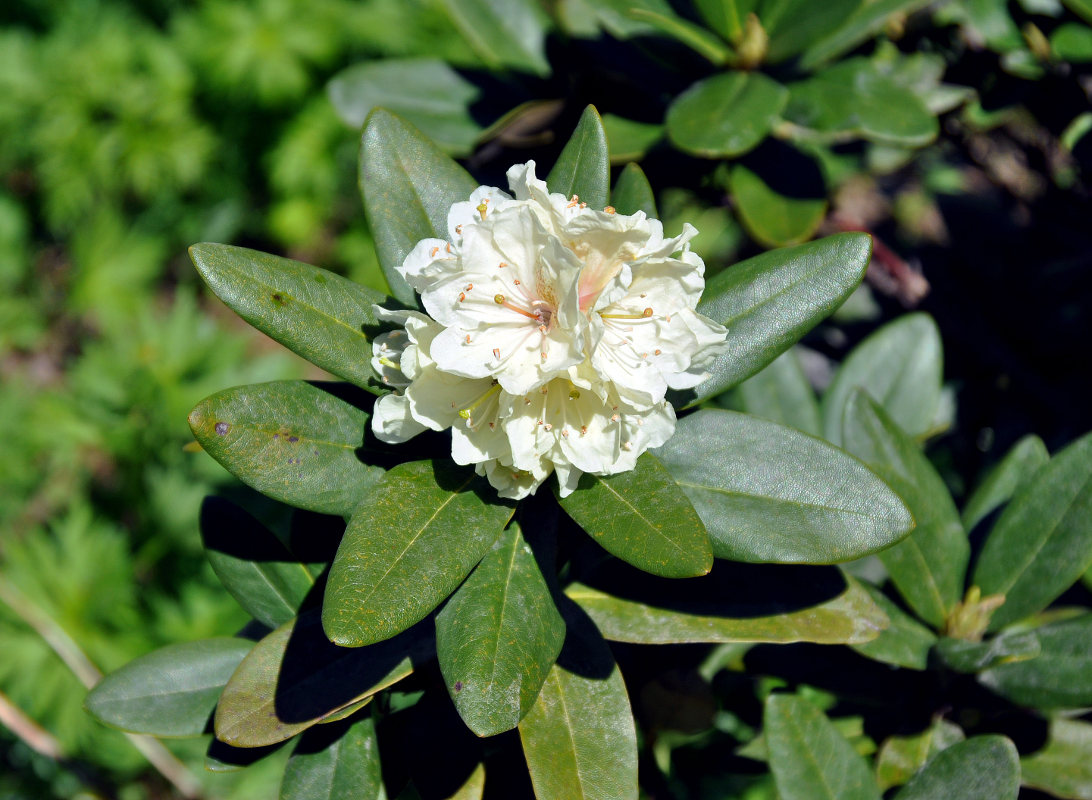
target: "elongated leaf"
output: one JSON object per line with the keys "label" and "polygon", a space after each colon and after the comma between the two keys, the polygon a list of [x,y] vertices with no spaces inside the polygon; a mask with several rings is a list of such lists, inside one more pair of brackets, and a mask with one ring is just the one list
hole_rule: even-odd
{"label": "elongated leaf", "polygon": [[637,800],[637,747],[635,726],[625,686],[608,647],[592,626],[584,619],[570,624],[566,645],[558,662],[551,670],[532,709],[518,726],[536,797],[540,800]]}
{"label": "elongated leaf", "polygon": [[102,679],[89,693],[86,700],[86,709],[103,723],[127,731],[165,737],[198,736],[204,732],[222,689],[240,662],[254,645],[248,640],[224,637],[170,645],[138,658]]}
{"label": "elongated leaf", "polygon": [[461,583],[500,535],[513,512],[512,506],[497,502],[494,490],[469,470],[455,467],[449,460],[413,462],[394,467],[375,485],[368,502],[353,515],[331,568],[323,606],[323,623],[331,641],[348,646],[361,646],[388,639],[425,617]]}
{"label": "elongated leaf", "polygon": [[728,351],[710,369],[711,377],[690,392],[680,395],[677,405],[692,405],[739,383],[762,369],[841,305],[861,282],[871,256],[871,238],[865,234],[850,233],[836,235],[803,245],[765,253],[737,264],[713,277],[708,283],[698,310],[728,328]]}
{"label": "elongated leaf", "polygon": [[424,58],[370,60],[353,66],[337,74],[327,86],[327,93],[338,115],[351,127],[360,128],[373,108],[381,107],[400,115],[449,153],[464,155],[471,150],[483,129],[470,114],[469,108],[479,97],[481,89],[463,77],[450,65],[440,59]]}
{"label": "elongated leaf", "polygon": [[[362,139],[359,180],[369,226],[375,238],[377,253],[385,277],[394,296],[405,304],[416,304],[415,293],[396,270],[419,240],[430,238],[448,238],[447,218],[451,205],[467,199],[477,186],[469,174],[408,122],[383,109],[376,109],[368,116]],[[360,356],[359,349],[357,357],[362,363],[369,360]]]}
{"label": "elongated leaf", "polygon": [[633,470],[609,476],[582,476],[579,490],[560,500],[562,508],[598,543],[614,555],[643,570],[660,576],[680,578],[707,574],[714,564],[712,546],[701,519],[687,497],[664,467],[653,455],[647,453],[638,460]]}
{"label": "elongated leaf", "polygon": [[764,716],[764,732],[770,766],[781,800],[880,800],[880,793],[865,762],[818,708],[803,698],[786,694],[772,694],[766,701]]}
{"label": "elongated leaf", "polygon": [[323,513],[348,515],[368,495],[383,470],[364,463],[358,455],[369,420],[368,413],[337,396],[345,393],[335,384],[328,385],[298,381],[281,381],[227,389],[210,396],[197,405],[189,416],[190,427],[202,448],[230,472],[255,489],[287,504]]}
{"label": "elongated leaf", "polygon": [[962,516],[964,527],[969,531],[996,508],[1009,501],[1019,488],[1029,482],[1039,468],[1049,461],[1049,452],[1041,439],[1033,435],[1028,435],[1019,440],[981,482],[965,505]]}
{"label": "elongated leaf", "polygon": [[657,213],[654,194],[648,180],[640,166],[635,163],[629,163],[622,169],[611,194],[611,202],[619,213],[630,215],[642,210],[648,217],[657,218]]}
{"label": "elongated leaf", "polygon": [[722,65],[729,61],[733,52],[722,40],[705,29],[674,13],[663,13],[635,7],[629,13],[633,18],[647,23],[661,33],[688,47],[708,60],[715,65]]}
{"label": "elongated leaf", "polygon": [[955,506],[943,481],[914,441],[902,432],[878,404],[859,389],[850,396],[846,407],[842,439],[845,449],[863,460],[902,498],[917,524],[910,536],[878,555],[899,591],[910,606],[921,618],[939,629],[962,596],[966,569],[970,555],[970,547]]}
{"label": "elongated leaf", "polygon": [[1039,657],[999,665],[980,674],[980,682],[1017,703],[1043,709],[1058,708],[1076,708],[1092,705],[1092,614],[1085,614],[1077,618],[1036,628],[1034,632],[1038,639],[1041,650]]}
{"label": "elongated leaf", "polygon": [[535,0],[442,0],[455,25],[480,58],[492,68],[510,68],[542,76],[549,75],[550,66],[545,56],[545,39],[549,20],[542,8]]}
{"label": "elongated leaf", "polygon": [[760,143],[768,134],[788,100],[788,92],[781,84],[757,72],[730,71],[722,73],[695,83],[672,102],[667,112],[666,121],[668,134],[673,143],[684,151],[708,158],[732,157],[748,152]]}
{"label": "elongated leaf", "polygon": [[891,787],[905,784],[932,758],[941,751],[965,739],[962,729],[958,726],[939,717],[928,729],[921,733],[907,736],[893,736],[884,741],[876,757],[876,778],[882,792]]}
{"label": "elongated leaf", "polygon": [[[781,247],[806,241],[815,233],[827,212],[827,200],[820,191],[800,192],[800,184],[793,186],[791,193],[779,191],[761,169],[754,169],[748,164],[735,164],[728,174],[728,186],[735,201],[740,220],[749,233],[760,243],[769,247]],[[818,174],[818,168],[813,162],[812,171]]]}
{"label": "elongated leaf", "polygon": [[1092,0],[1063,0],[1063,2],[1069,10],[1082,18],[1086,22],[1092,25]]}
{"label": "elongated leaf", "polygon": [[974,737],[952,745],[938,754],[895,796],[897,800],[933,800],[938,797],[947,800],[1016,800],[1020,785],[1020,766],[1016,749],[1010,740],[1002,736],[990,735]]}
{"label": "elongated leaf", "polygon": [[221,498],[208,497],[201,507],[201,534],[208,560],[223,585],[242,607],[258,621],[270,627],[277,627],[293,618],[314,583],[314,578],[308,569],[294,557],[277,537],[242,509]]}
{"label": "elongated leaf", "polygon": [[821,643],[859,643],[874,639],[887,623],[887,618],[875,605],[857,582],[849,581],[842,592],[817,604],[777,613],[765,609],[749,610],[744,602],[698,603],[662,605],[648,604],[616,596],[579,583],[570,585],[565,592],[589,615],[606,638],[610,640],[641,644],[752,642],[790,643],[803,641]]}
{"label": "elongated leaf", "polygon": [[560,193],[568,197],[576,195],[591,208],[602,209],[608,205],[610,160],[606,135],[601,118],[593,106],[588,106],[583,113],[573,133],[546,179],[550,191]]}
{"label": "elongated leaf", "polygon": [[1042,790],[1056,797],[1080,800],[1092,800],[1092,725],[1086,722],[1059,717],[1051,720],[1048,741],[1043,748],[1021,759],[1021,781],[1026,786]]}
{"label": "elongated leaf", "polygon": [[713,541],[714,554],[725,559],[787,563],[833,563],[853,559],[887,547],[905,537],[914,523],[903,502],[863,463],[821,440],[768,421],[729,411],[701,410],[679,421],[675,435],[655,453],[693,502]]}
{"label": "elongated leaf", "polygon": [[643,158],[647,151],[664,137],[665,131],[663,124],[641,122],[610,114],[603,114],[602,121],[608,142],[611,164],[617,164],[629,162]]}
{"label": "elongated leaf", "polygon": [[912,13],[928,4],[928,0],[875,0],[859,4],[856,10],[846,18],[840,27],[823,37],[814,39],[804,52],[799,62],[800,68],[809,71],[855,48],[881,31],[890,18],[896,15]]}
{"label": "elongated leaf", "polygon": [[468,727],[480,736],[490,736],[515,728],[531,707],[565,640],[565,627],[532,552],[524,540],[518,525],[513,524],[498,540],[436,618],[438,660],[452,700]]}
{"label": "elongated leaf", "polygon": [[215,716],[216,736],[225,743],[242,748],[262,747],[284,741],[354,705],[411,674],[416,661],[430,654],[433,646],[431,625],[426,623],[380,644],[362,648],[343,648],[330,643],[325,636],[318,613],[308,611],[298,619],[282,626],[262,639],[239,665],[224,689]]}
{"label": "elongated leaf", "polygon": [[938,121],[913,91],[899,85],[867,59],[858,58],[845,61],[816,73],[812,78],[789,85],[789,100],[784,112],[785,118],[808,133],[802,137],[836,140],[848,138],[862,138],[884,144],[908,147],[920,147],[935,139],[939,129]]}
{"label": "elongated leaf", "polygon": [[824,435],[831,443],[840,444],[846,405],[855,389],[862,388],[880,404],[899,428],[911,436],[918,436],[929,430],[940,398],[942,374],[942,351],[939,332],[933,320],[922,312],[903,316],[877,330],[857,346],[844,361],[822,401]]}
{"label": "elongated leaf", "polygon": [[1027,660],[1041,655],[1041,646],[1037,633],[1033,630],[1015,630],[1005,632],[984,642],[976,642],[951,638],[942,638],[937,645],[936,652],[946,665],[957,672],[970,673],[978,672],[1000,664]]}
{"label": "elongated leaf", "polygon": [[862,0],[832,0],[818,4],[812,0],[766,0],[757,5],[758,15],[769,36],[767,62],[776,63],[800,53],[813,43],[841,26],[860,4]]}
{"label": "elongated leaf", "polygon": [[916,670],[925,670],[928,666],[930,651],[938,639],[931,631],[901,609],[878,589],[870,584],[863,584],[863,588],[874,602],[890,620],[890,624],[874,640],[861,644],[854,644],[852,649],[875,660]]}
{"label": "elongated leaf", "polygon": [[369,716],[352,723],[341,723],[305,733],[300,739],[286,765],[279,796],[280,800],[339,800],[350,797],[362,800],[381,800],[386,797],[382,782],[378,747],[373,719]]}
{"label": "elongated leaf", "polygon": [[1007,601],[991,617],[990,630],[994,630],[1041,610],[1076,581],[1092,564],[1092,433],[1074,442],[1056,455],[1009,504],[991,531],[976,565],[972,581],[986,594],[1004,594]]}
{"label": "elongated leaf", "polygon": [[822,433],[817,399],[794,351],[790,350],[782,354],[764,369],[736,387],[743,411],[749,414],[776,422],[816,436]]}
{"label": "elongated leaf", "polygon": [[696,0],[695,5],[705,22],[722,37],[729,41],[735,41],[742,33],[742,19],[735,0]]}
{"label": "elongated leaf", "polygon": [[299,262],[244,248],[212,243],[204,243],[191,246],[189,253],[199,273],[215,294],[245,321],[309,361],[335,375],[377,394],[384,391],[365,354],[370,352],[367,332],[378,324],[372,307],[387,300],[384,295],[328,271]]}

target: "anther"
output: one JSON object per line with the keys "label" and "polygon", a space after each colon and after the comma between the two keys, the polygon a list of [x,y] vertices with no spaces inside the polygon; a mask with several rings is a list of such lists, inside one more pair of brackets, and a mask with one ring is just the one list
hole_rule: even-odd
{"label": "anther", "polygon": [[430,258],[435,258],[438,253],[440,248],[438,246],[434,246],[430,252]]}
{"label": "anther", "polygon": [[568,396],[570,400],[576,400],[580,398],[580,392],[575,388],[570,391]]}
{"label": "anther", "polygon": [[610,416],[611,421],[615,422],[619,421],[620,417],[618,413],[614,413]]}
{"label": "anther", "polygon": [[540,355],[542,361],[545,362],[547,359],[547,353],[545,352],[541,352]]}
{"label": "anther", "polygon": [[656,349],[655,351],[654,349],[654,355],[659,356],[663,353],[662,352],[660,349]]}
{"label": "anther", "polygon": [[470,343],[471,345],[471,337],[468,333],[465,337],[465,343],[469,345]]}
{"label": "anther", "polygon": [[561,432],[561,434],[564,438],[568,438],[569,434],[568,430],[564,428]]}
{"label": "anther", "polygon": [[550,432],[550,430],[551,432],[553,427],[551,423],[545,423],[543,426],[545,431]]}
{"label": "anther", "polygon": [[621,445],[622,449],[626,450],[627,451],[631,451],[633,446],[632,442],[628,441],[626,442],[625,442]]}
{"label": "anther", "polygon": [[503,269],[508,266],[508,262],[507,261],[503,261],[498,264],[497,265],[497,269]]}
{"label": "anther", "polygon": [[495,359],[499,359],[500,357],[500,352],[499,348],[494,348],[492,351],[493,355]]}
{"label": "anther", "polygon": [[489,199],[485,198],[476,208],[483,221],[486,217],[486,214],[488,209],[488,205]]}
{"label": "anther", "polygon": [[466,297],[465,293],[461,291],[458,298],[459,302],[461,302],[465,301]]}
{"label": "anther", "polygon": [[585,436],[587,433],[587,427],[583,425],[581,427],[581,436]]}
{"label": "anther", "polygon": [[541,394],[545,395],[546,394],[548,393],[548,390],[546,386],[542,386],[540,390]]}
{"label": "anther", "polygon": [[465,291],[470,291],[473,289],[473,285],[474,284],[470,283],[465,287]]}
{"label": "anther", "polygon": [[461,235],[463,226],[461,224],[456,226],[454,230],[457,235]]}
{"label": "anther", "polygon": [[612,206],[607,205],[604,210],[606,214],[614,214],[616,213],[616,209]]}
{"label": "anther", "polygon": [[494,297],[494,302],[499,305],[503,305],[506,301],[505,295],[501,294],[496,294]]}
{"label": "anther", "polygon": [[521,283],[519,279],[514,279],[513,281],[514,285],[521,285]]}
{"label": "anther", "polygon": [[651,307],[647,307],[643,310],[642,315],[643,317],[647,318],[652,316],[654,312]]}

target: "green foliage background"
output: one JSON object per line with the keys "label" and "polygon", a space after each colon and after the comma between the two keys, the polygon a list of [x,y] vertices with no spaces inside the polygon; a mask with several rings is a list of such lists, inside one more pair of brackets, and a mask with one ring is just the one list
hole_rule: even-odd
{"label": "green foliage background", "polygon": [[[513,106],[525,100],[572,97],[551,129],[562,132],[598,88],[568,62],[550,73],[544,51],[491,54],[454,22],[439,0],[208,0],[180,5],[163,0],[9,0],[0,11],[0,419],[3,423],[0,508],[0,693],[55,737],[69,762],[44,758],[0,725],[0,798],[74,797],[87,787],[130,800],[168,796],[170,790],[130,741],[92,720],[82,708],[86,687],[57,653],[80,651],[103,673],[168,643],[235,634],[249,620],[215,578],[197,536],[200,501],[213,491],[242,498],[276,531],[291,524],[284,510],[233,481],[204,453],[192,451],[185,416],[200,399],[228,386],[322,374],[243,326],[202,290],[184,249],[196,241],[232,242],[323,265],[381,292],[388,291],[356,187],[359,131],[341,120],[324,91],[329,80],[359,62],[426,56],[471,71],[499,74]],[[929,32],[909,30],[945,63],[945,81],[978,91],[958,96],[941,140],[916,154],[885,142],[808,153],[821,164],[835,214],[816,214],[815,197],[806,197],[806,235],[866,208],[853,218],[929,264],[939,296],[930,306],[956,344],[949,371],[966,381],[959,442],[943,439],[930,455],[959,497],[1017,436],[1037,429],[1055,450],[1088,427],[1073,399],[1082,383],[1062,365],[1031,373],[1032,395],[987,390],[999,373],[1020,379],[1040,357],[1065,361],[1050,345],[1087,333],[1087,239],[1074,232],[1087,204],[1088,111],[1068,93],[1092,59],[1089,28],[1055,2],[941,4]],[[665,221],[689,220],[703,232],[696,245],[714,272],[770,241],[747,216],[729,208],[747,177],[723,165],[665,180],[678,166],[647,118],[630,127],[607,116],[635,154],[645,153]],[[908,299],[896,274],[893,285],[876,276],[809,344],[811,354],[836,359]],[[205,772],[202,742],[180,741],[167,746],[219,797],[273,797],[284,765],[280,754],[245,772]],[[1035,269],[1019,266],[955,226],[970,219],[982,232],[999,219],[1046,243]],[[752,383],[717,402],[746,410],[762,408],[762,384]],[[1016,289],[1050,280],[1057,285],[1019,317]],[[768,797],[768,778],[713,790]],[[674,746],[702,746],[671,730],[655,745],[668,761]],[[933,435],[954,421],[941,413],[911,433]],[[820,412],[808,410],[795,426],[822,433]],[[617,14],[602,23],[620,41],[631,35]],[[744,721],[723,713],[716,725],[739,732]],[[1040,25],[1050,34],[1047,55],[1029,25]],[[1001,349],[981,368],[973,363],[987,345]],[[579,2],[547,4],[563,20]],[[509,108],[475,121],[474,136]],[[505,160],[496,154],[479,164],[485,174]],[[980,299],[979,310],[956,308],[968,296]],[[882,62],[888,41],[867,52]]]}

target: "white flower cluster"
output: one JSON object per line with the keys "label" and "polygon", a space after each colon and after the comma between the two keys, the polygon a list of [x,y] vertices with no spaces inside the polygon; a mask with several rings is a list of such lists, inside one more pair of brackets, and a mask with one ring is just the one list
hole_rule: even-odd
{"label": "white flower cluster", "polygon": [[663,444],[675,430],[675,411],[665,399],[666,390],[691,388],[707,377],[706,367],[725,349],[726,329],[694,311],[704,287],[704,264],[687,244],[697,231],[687,224],[680,236],[665,240],[661,223],[640,212],[629,216],[588,207],[577,198],[549,193],[544,182],[535,178],[533,161],[510,168],[508,178],[513,197],[495,187],[478,187],[467,201],[454,204],[449,215],[449,240],[424,239],[408,256],[399,271],[419,294],[428,313],[376,309],[382,318],[405,327],[375,338],[372,365],[396,391],[375,402],[373,430],[382,442],[401,443],[425,429],[452,429],[452,457],[459,464],[473,464],[504,497],[517,499],[534,492],[552,471],[557,473],[562,497],[573,492],[583,472],[604,475],[632,469],[644,450]]}

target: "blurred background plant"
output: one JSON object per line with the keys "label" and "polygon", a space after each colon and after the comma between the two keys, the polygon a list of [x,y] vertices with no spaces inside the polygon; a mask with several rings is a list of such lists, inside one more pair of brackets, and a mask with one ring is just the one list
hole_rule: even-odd
{"label": "blurred background plant", "polygon": [[[83,714],[86,680],[166,643],[234,633],[246,620],[205,563],[196,529],[200,501],[214,489],[243,495],[275,525],[279,512],[233,482],[204,453],[187,451],[186,413],[200,398],[228,385],[312,374],[296,359],[250,331],[201,291],[184,248],[204,240],[239,243],[325,266],[386,292],[356,185],[359,126],[375,104],[403,113],[485,181],[498,184],[508,163],[534,156],[549,164],[586,103],[603,111],[614,163],[642,162],[669,230],[688,219],[702,232],[695,245],[714,273],[747,254],[833,230],[864,229],[878,236],[868,285],[805,344],[804,371],[813,388],[825,389],[836,362],[878,324],[912,306],[932,312],[945,342],[946,380],[961,393],[922,435],[959,430],[929,451],[957,498],[1022,435],[1035,431],[1054,452],[1087,428],[1088,373],[1075,353],[1092,338],[1092,211],[1087,180],[1092,164],[1092,8],[1086,0],[971,0],[964,2],[728,0],[257,0],[7,0],[0,11],[0,415],[4,425],[0,487],[0,797],[168,796],[166,771],[184,791],[194,774],[219,796],[273,796],[279,769],[206,774],[199,744],[171,743],[184,768],[144,752]],[[868,115],[842,114],[843,93],[856,91]],[[39,724],[56,747],[36,751],[25,735]]]}

